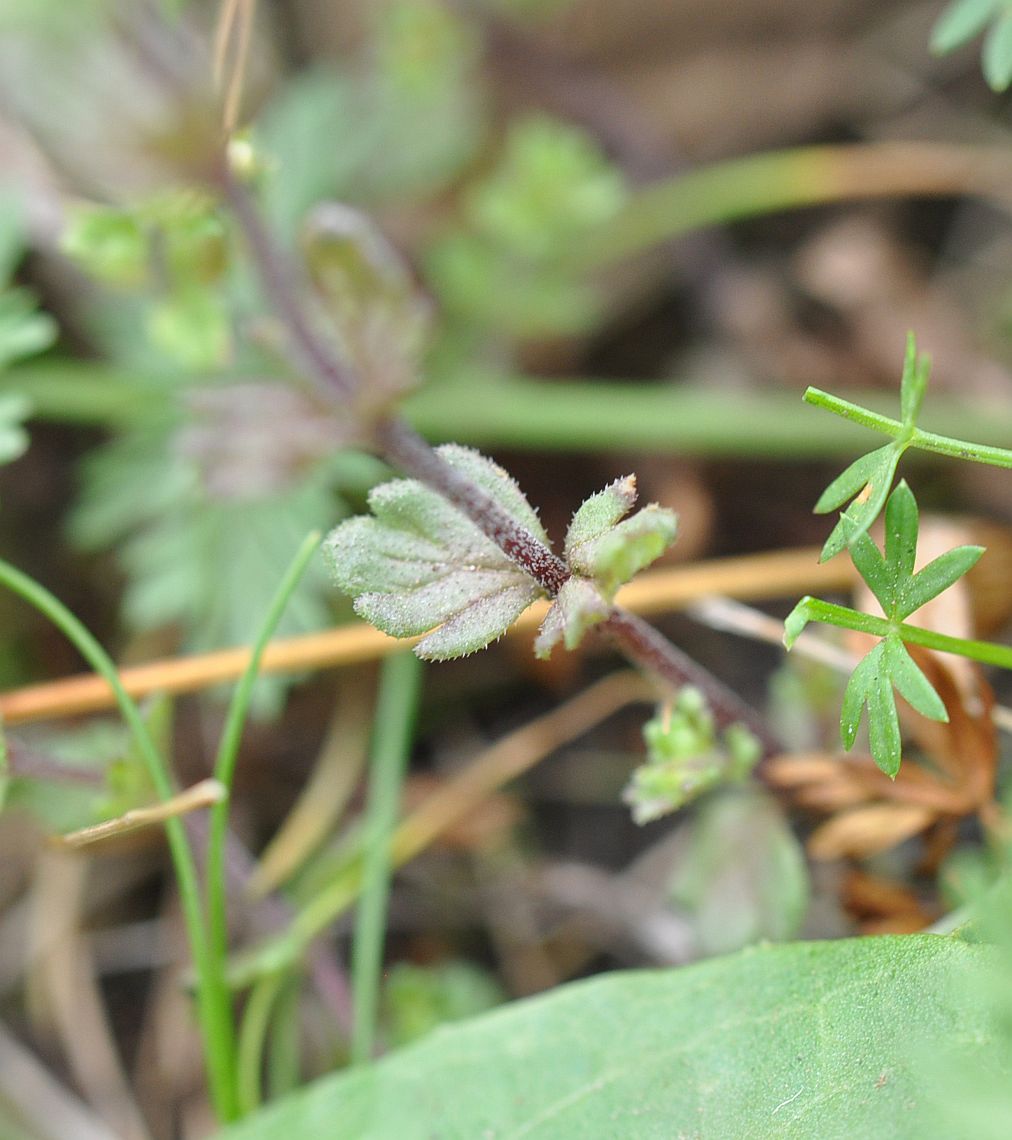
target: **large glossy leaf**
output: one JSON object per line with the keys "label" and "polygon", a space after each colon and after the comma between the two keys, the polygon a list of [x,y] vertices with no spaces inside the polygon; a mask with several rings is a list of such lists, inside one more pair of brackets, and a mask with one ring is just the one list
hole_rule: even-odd
{"label": "large glossy leaf", "polygon": [[680,1136],[714,1140],[734,1138],[937,1137],[938,1067],[960,1060],[995,1069],[985,1004],[953,986],[957,978],[990,960],[989,950],[946,937],[925,935],[760,947],[683,969],[613,974],[569,986],[434,1033],[374,1066],[328,1077],[223,1133],[220,1140],[479,1140],[576,1140],[667,1140]]}

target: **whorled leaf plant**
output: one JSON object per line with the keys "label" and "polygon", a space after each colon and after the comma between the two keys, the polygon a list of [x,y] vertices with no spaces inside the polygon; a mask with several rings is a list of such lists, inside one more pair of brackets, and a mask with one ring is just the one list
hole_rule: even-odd
{"label": "whorled leaf plant", "polygon": [[[901,455],[910,447],[1002,467],[1012,467],[1012,452],[922,431],[916,423],[928,381],[931,361],[917,352],[914,336],[909,334],[901,387],[901,420],[893,420],[811,387],[805,394],[806,401],[891,436],[891,442],[853,462],[826,490],[814,508],[822,514],[850,500],[822,550],[823,561],[846,548],[860,575],[880,605],[884,616],[873,615],[808,596],[800,600],[785,622],[784,642],[789,650],[807,624],[814,620],[877,636],[881,639],[856,667],[846,688],[839,722],[844,749],[853,748],[865,706],[868,711],[870,753],[881,770],[893,778],[900,768],[902,745],[894,692],[898,692],[916,711],[934,720],[949,719],[944,703],[905,647],[910,643],[938,651],[956,653],[980,662],[1012,668],[1012,648],[992,643],[951,636],[908,623],[907,619],[969,572],[984,552],[983,547],[966,545],[947,551],[915,572],[919,522],[916,499],[904,480],[891,489]],[[885,505],[885,544],[882,552],[867,532]]]}

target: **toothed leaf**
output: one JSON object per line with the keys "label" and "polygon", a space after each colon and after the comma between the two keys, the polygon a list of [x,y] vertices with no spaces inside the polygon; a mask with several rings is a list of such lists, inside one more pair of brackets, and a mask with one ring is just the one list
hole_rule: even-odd
{"label": "toothed leaf", "polygon": [[563,584],[545,619],[535,643],[535,655],[543,659],[549,657],[555,645],[561,640],[567,650],[573,650],[579,645],[588,629],[606,619],[612,611],[612,607],[595,583],[587,579],[574,576]]}
{"label": "toothed leaf", "polygon": [[674,513],[655,504],[651,504],[623,522],[617,524],[595,538],[583,543],[571,553],[570,566],[575,573],[595,580],[607,597],[611,597],[620,585],[628,581],[643,568],[649,565],[673,543],[677,530],[677,519]]}
{"label": "toothed leaf", "polygon": [[[325,548],[339,586],[355,598],[355,611],[392,637],[405,637],[428,633],[415,649],[419,656],[440,661],[477,651],[502,634],[540,592],[540,588],[461,512],[435,492],[415,480],[397,480],[375,488],[368,499],[374,515],[347,521],[328,537]],[[518,523],[543,541],[547,541],[535,513],[514,482],[502,469],[470,449],[449,445],[438,450],[441,456],[482,488]]]}
{"label": "toothed leaf", "polygon": [[574,514],[566,536],[565,549],[566,559],[572,561],[584,544],[599,537],[613,527],[628,513],[636,502],[637,494],[635,475],[629,475],[616,480],[603,490],[589,497]]}

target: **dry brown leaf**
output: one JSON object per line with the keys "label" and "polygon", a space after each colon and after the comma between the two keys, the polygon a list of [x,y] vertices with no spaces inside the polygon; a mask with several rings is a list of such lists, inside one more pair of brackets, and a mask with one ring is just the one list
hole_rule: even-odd
{"label": "dry brown leaf", "polygon": [[923,831],[935,819],[935,812],[927,808],[906,804],[874,804],[849,811],[835,816],[816,830],[808,840],[807,849],[812,859],[865,858],[888,849]]}

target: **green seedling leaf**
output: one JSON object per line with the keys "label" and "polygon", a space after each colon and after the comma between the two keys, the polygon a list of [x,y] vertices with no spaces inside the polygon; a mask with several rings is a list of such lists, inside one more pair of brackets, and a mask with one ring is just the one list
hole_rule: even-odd
{"label": "green seedling leaf", "polygon": [[602,491],[590,496],[575,512],[567,532],[565,546],[566,559],[571,563],[585,544],[601,536],[617,524],[633,507],[637,498],[636,478],[634,474],[617,479]]}
{"label": "green seedling leaf", "polygon": [[815,513],[822,514],[838,509],[847,501],[862,492],[869,483],[882,482],[878,477],[882,471],[888,471],[893,445],[890,443],[858,458],[835,479],[830,484],[822,494],[813,509]]}
{"label": "green seedling leaf", "polygon": [[575,514],[566,537],[565,552],[568,563],[574,574],[594,580],[606,598],[610,599],[619,587],[652,562],[675,540],[678,521],[674,513],[653,503],[623,522],[619,521],[636,502],[636,484],[634,475],[616,481],[584,503]]}
{"label": "green seedling leaf", "polygon": [[676,970],[619,972],[578,982],[440,1030],[374,1064],[331,1074],[223,1131],[219,1140],[261,1140],[317,1136],[333,1140],[422,1140],[495,1136],[540,1140],[617,1137],[627,1140],[684,1136],[721,1140],[733,1137],[778,1138],[928,1137],[960,1135],[937,1128],[937,1068],[923,1065],[928,1053],[950,1071],[957,1065],[982,1066],[1007,1088],[1009,1069],[993,1060],[1002,1031],[994,1016],[993,998],[963,992],[958,980],[993,968],[993,948],[933,934],[761,946]]}
{"label": "green seedling leaf", "polygon": [[573,576],[564,583],[548,611],[535,642],[535,654],[540,659],[547,659],[560,639],[568,651],[576,649],[589,629],[607,619],[613,608],[596,584],[589,579]]}
{"label": "green seedling leaf", "polygon": [[[472,653],[499,637],[540,592],[540,587],[518,568],[469,519],[438,494],[415,480],[396,480],[375,488],[368,497],[373,516],[349,520],[331,533],[324,546],[339,586],[354,597],[356,612],[393,637],[407,637],[429,632],[414,650],[424,659],[443,660]],[[451,444],[438,449],[443,459],[473,480],[522,526],[547,545],[548,540],[533,509],[508,473],[476,452]]]}
{"label": "green seedling leaf", "polygon": [[792,649],[797,639],[811,620],[810,604],[813,600],[812,595],[806,595],[795,606],[784,622],[784,645],[787,650]]}
{"label": "green seedling leaf", "polygon": [[879,548],[867,533],[863,533],[855,539],[850,548],[850,554],[855,567],[882,607],[885,613],[893,607],[895,584],[894,578]]}
{"label": "green seedling leaf", "polygon": [[895,594],[903,582],[909,579],[913,574],[919,530],[919,517],[916,501],[905,480],[900,482],[888,500],[885,518],[885,564],[893,583]]}
{"label": "green seedling leaf", "polygon": [[701,692],[693,686],[684,686],[673,703],[663,706],[653,718],[644,725],[643,734],[647,749],[647,761],[635,770],[622,798],[631,806],[634,820],[641,825],[677,810],[709,789],[720,785],[741,782],[748,777],[761,755],[761,747],[753,734],[741,725],[731,725],[719,739],[713,718]]}
{"label": "green seedling leaf", "polygon": [[855,742],[868,692],[875,683],[882,668],[883,649],[881,643],[871,650],[855,668],[848,682],[842,704],[840,718],[841,741],[845,750],[849,751]]}

